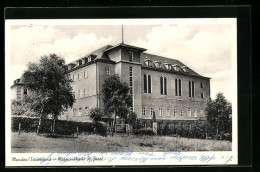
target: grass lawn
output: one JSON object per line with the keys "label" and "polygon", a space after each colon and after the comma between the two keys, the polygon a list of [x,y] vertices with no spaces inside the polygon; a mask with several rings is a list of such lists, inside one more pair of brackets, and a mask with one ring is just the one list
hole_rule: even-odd
{"label": "grass lawn", "polygon": [[191,151],[232,151],[232,143],[229,141],[224,141],[208,140],[198,139],[180,138],[164,136],[137,136],[133,135],[127,136],[114,135],[114,137],[108,136],[109,137],[104,137],[97,135],[81,135],[77,138],[50,138],[43,136],[39,136],[34,133],[21,133],[20,135],[17,133],[12,133],[12,139],[11,143],[12,149],[12,153],[39,153],[62,152],[127,152],[160,152]]}

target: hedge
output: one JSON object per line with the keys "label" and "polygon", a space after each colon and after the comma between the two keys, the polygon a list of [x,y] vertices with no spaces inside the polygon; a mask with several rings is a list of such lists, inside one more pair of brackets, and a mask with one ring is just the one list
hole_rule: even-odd
{"label": "hedge", "polygon": [[[90,134],[94,132],[94,124],[89,122],[79,122],[69,121],[57,120],[56,122],[55,133],[58,134],[65,135],[69,135],[73,134],[77,132],[77,126],[78,128],[78,132],[81,133],[85,133]],[[38,118],[32,118],[16,117],[12,117],[12,131],[14,132],[18,132],[19,128],[19,122],[21,125],[21,130],[25,132],[36,132],[39,120]],[[42,133],[51,133],[51,127],[53,123],[53,120],[49,119],[43,119],[42,122],[41,127],[39,132]],[[102,125],[104,124],[98,123],[96,126],[96,134],[99,134],[103,136],[106,136],[106,127]]]}

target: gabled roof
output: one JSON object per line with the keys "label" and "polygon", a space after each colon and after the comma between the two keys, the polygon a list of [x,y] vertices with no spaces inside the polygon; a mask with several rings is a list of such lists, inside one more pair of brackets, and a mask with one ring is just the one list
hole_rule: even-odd
{"label": "gabled roof", "polygon": [[[186,66],[187,68],[187,66],[178,60],[174,59],[168,58],[161,56],[145,53],[141,53],[140,57],[140,61],[143,66],[145,66],[145,60],[148,59],[154,62],[157,61],[161,62],[162,66],[166,61],[169,64],[175,65],[179,65],[181,67]],[[191,75],[195,75],[200,76],[200,75],[190,68],[188,66],[190,76]],[[162,68],[163,69],[164,69],[163,65]]]}
{"label": "gabled roof", "polygon": [[119,47],[123,47],[135,49],[141,51],[139,52],[143,52],[147,50],[147,49],[142,48],[130,45],[122,43],[120,43],[116,45],[109,48],[104,51],[105,52],[107,52],[115,48]]}

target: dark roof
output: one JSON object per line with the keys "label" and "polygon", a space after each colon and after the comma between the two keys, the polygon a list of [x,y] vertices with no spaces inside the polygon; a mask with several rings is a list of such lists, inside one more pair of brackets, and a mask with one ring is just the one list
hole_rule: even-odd
{"label": "dark roof", "polygon": [[69,64],[74,63],[75,63],[79,60],[85,57],[87,57],[91,55],[93,55],[97,57],[93,60],[100,59],[109,59],[103,52],[108,49],[114,46],[110,45],[107,45],[105,46],[104,46],[88,54],[87,54],[84,56],[74,61],[69,63]]}
{"label": "dark roof", "polygon": [[120,43],[116,45],[109,48],[104,51],[105,52],[106,52],[118,47],[123,47],[130,48],[138,50],[142,52],[148,50],[143,48],[142,48],[130,45],[124,44],[125,43]]}
{"label": "dark roof", "polygon": [[140,60],[142,65],[145,66],[145,60],[148,59],[154,62],[157,61],[161,62],[161,68],[167,70],[164,67],[164,63],[166,63],[167,61],[167,63],[172,65],[176,65],[176,64],[180,66],[181,68],[185,66],[188,68],[190,76],[191,75],[195,75],[200,76],[200,75],[190,68],[178,60],[174,59],[168,58],[161,56],[145,53],[141,53]]}

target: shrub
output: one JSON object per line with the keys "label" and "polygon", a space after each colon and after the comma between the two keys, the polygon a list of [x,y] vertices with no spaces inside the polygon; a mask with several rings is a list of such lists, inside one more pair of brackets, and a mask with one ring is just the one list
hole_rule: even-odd
{"label": "shrub", "polygon": [[106,138],[107,134],[107,128],[101,123],[97,123],[96,126],[96,134],[98,134],[102,136],[105,136]]}
{"label": "shrub", "polygon": [[134,134],[137,135],[142,135],[140,136],[144,135],[148,135],[151,136],[155,135],[152,129],[136,129],[135,131],[134,129]]}

